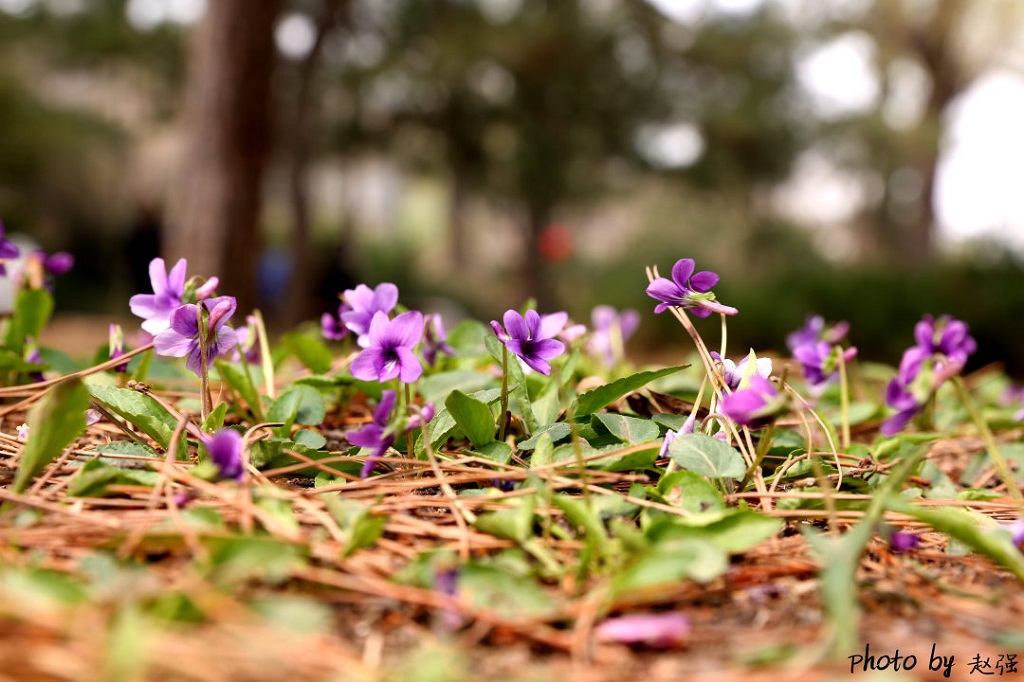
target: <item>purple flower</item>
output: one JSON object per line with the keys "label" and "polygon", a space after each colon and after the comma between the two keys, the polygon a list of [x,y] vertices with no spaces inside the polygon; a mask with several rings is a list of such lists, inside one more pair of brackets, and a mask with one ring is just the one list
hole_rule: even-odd
{"label": "purple flower", "polygon": [[[366,460],[361,471],[361,477],[366,478],[372,471],[376,463],[394,443],[397,431],[401,428],[390,425],[391,415],[398,395],[392,390],[385,390],[373,414],[372,421],[360,428],[346,433],[347,440],[353,444],[372,451]],[[404,431],[410,431],[427,423],[433,418],[435,411],[433,403],[427,403],[404,424]]]}
{"label": "purple flower", "polygon": [[339,310],[339,317],[346,327],[357,335],[357,342],[360,347],[367,348],[370,344],[369,336],[371,324],[377,312],[390,313],[398,303],[398,289],[396,285],[385,282],[372,289],[364,284],[358,285],[355,289],[347,290],[343,293],[344,303],[348,305],[349,310],[344,310],[344,304]]}
{"label": "purple flower", "polygon": [[148,269],[154,294],[137,294],[131,297],[129,303],[132,314],[143,318],[142,328],[155,336],[169,328],[171,315],[182,303],[185,287],[185,276],[187,265],[185,258],[180,259],[168,273],[163,258],[154,258]]}
{"label": "purple flower", "polygon": [[957,374],[963,369],[969,355],[975,351],[976,343],[970,335],[966,324],[947,315],[941,316],[937,322],[930,315],[926,315],[915,327],[915,345],[904,352],[896,376],[889,384],[886,391],[886,403],[898,411],[882,423],[880,430],[883,435],[893,435],[901,430],[922,410],[936,390],[948,379]]}
{"label": "purple flower", "polygon": [[593,331],[589,340],[589,350],[594,354],[601,357],[606,367],[613,367],[624,355],[625,342],[629,339],[639,326],[640,318],[639,312],[633,309],[627,309],[619,313],[611,306],[599,305],[592,310],[591,317]]}
{"label": "purple flower", "polygon": [[719,303],[715,300],[715,295],[709,290],[720,280],[716,273],[708,271],[694,273],[695,263],[694,259],[685,258],[677,261],[672,269],[672,280],[660,277],[651,282],[646,291],[648,295],[662,302],[655,307],[655,313],[660,313],[672,306],[691,309],[694,315],[705,318],[716,312],[728,315],[738,314],[736,309]]}
{"label": "purple flower", "polygon": [[915,550],[920,544],[921,540],[919,535],[902,531],[894,531],[889,534],[889,545],[891,550],[895,553],[905,553]]}
{"label": "purple flower", "polygon": [[778,391],[770,381],[759,374],[751,375],[745,387],[742,383],[739,389],[723,397],[720,406],[722,413],[737,423],[750,427],[758,428],[770,422],[772,417],[780,411],[783,401]]}
{"label": "purple flower", "polygon": [[223,428],[211,437],[204,436],[203,443],[213,462],[217,466],[219,476],[224,479],[242,480],[244,471],[242,454],[243,442],[243,437],[237,430],[230,428]]}
{"label": "purple flower", "polygon": [[48,255],[42,251],[37,251],[36,255],[39,259],[45,271],[52,275],[59,276],[65,274],[73,268],[75,261],[73,255],[67,252],[59,252]]}
{"label": "purple flower", "polygon": [[721,363],[721,369],[726,385],[733,391],[739,388],[748,371],[747,366],[753,356],[755,362],[754,369],[751,373],[766,378],[770,377],[773,367],[771,358],[758,358],[751,352],[737,363],[722,357],[719,353],[712,351],[710,354],[713,359]]}
{"label": "purple flower", "polygon": [[246,325],[235,330],[237,339],[237,344],[234,352],[232,356],[232,362],[238,362],[244,361],[252,364],[259,364],[262,358],[258,335],[258,326],[256,318],[253,314],[246,316]]}
{"label": "purple flower", "polygon": [[201,352],[199,338],[200,305],[209,310],[209,324],[206,342],[206,353],[208,362],[232,350],[238,343],[237,335],[232,328],[225,326],[236,308],[236,298],[228,296],[210,298],[197,304],[187,304],[179,306],[170,316],[169,328],[156,335],[153,342],[156,352],[161,355],[175,357],[188,356],[185,367],[197,375],[201,374]]}
{"label": "purple flower", "polygon": [[598,641],[613,642],[636,645],[642,645],[654,648],[668,648],[682,644],[688,637],[691,625],[685,615],[678,613],[661,613],[659,614],[640,614],[609,618],[596,627],[594,633]]}
{"label": "purple flower", "polygon": [[1007,530],[1010,534],[1011,541],[1016,547],[1021,548],[1024,543],[1024,520],[1018,520],[1014,522],[1001,525],[1001,527]]}
{"label": "purple flower", "polygon": [[433,366],[436,361],[438,353],[452,355],[456,352],[447,342],[447,336],[441,315],[433,312],[425,317],[423,346],[422,353],[428,365]]}
{"label": "purple flower", "polygon": [[1,219],[0,221],[0,275],[6,274],[6,270],[3,261],[17,259],[20,255],[20,251],[19,247],[5,237],[5,228]]}
{"label": "purple flower", "polygon": [[[821,390],[839,375],[839,359],[840,351],[839,347],[822,340],[797,346],[793,351],[793,356],[801,365],[805,379],[813,390]],[[857,350],[854,346],[842,351],[842,359],[845,364],[851,361],[857,356]]]}
{"label": "purple flower", "polygon": [[[121,326],[112,322],[109,326],[108,338],[109,336],[109,355],[111,360],[119,358],[125,355],[124,346],[125,343],[124,336]],[[126,372],[128,365],[126,361],[125,363],[115,366],[114,370],[118,372]]]}
{"label": "purple flower", "polygon": [[342,319],[342,315],[351,310],[347,303],[343,302],[338,306],[337,314],[323,313],[321,317],[321,331],[324,338],[334,341],[341,341],[347,334],[349,330]]}
{"label": "purple flower", "polygon": [[[674,442],[678,435],[686,433],[693,433],[695,422],[691,423],[691,419],[695,416],[691,415],[684,424],[678,433],[671,429],[667,430],[658,453],[658,459],[663,459],[669,456],[669,449],[672,442]],[[689,431],[686,430],[689,425]]]}
{"label": "purple flower", "polygon": [[525,317],[513,310],[507,310],[503,317],[504,327],[496,321],[491,321],[491,326],[500,341],[514,354],[520,358],[532,369],[546,375],[550,375],[551,369],[548,361],[564,352],[565,344],[553,338],[564,326],[567,316],[561,317],[564,313],[541,316],[534,310],[527,310]]}
{"label": "purple flower", "polygon": [[419,360],[411,350],[420,342],[423,331],[423,315],[417,311],[410,311],[399,315],[389,321],[386,313],[378,310],[374,315],[367,334],[368,347],[356,357],[351,366],[351,373],[355,378],[383,382],[396,378],[405,383],[413,382],[421,376],[423,368]]}
{"label": "purple flower", "polygon": [[819,341],[824,341],[832,345],[839,343],[848,332],[849,325],[846,321],[842,321],[830,327],[826,327],[824,317],[817,315],[806,317],[805,326],[785,337],[787,345],[791,351],[795,351],[797,347],[811,343],[815,343]]}
{"label": "purple flower", "polygon": [[361,473],[361,478],[366,478],[371,472],[376,463],[393,444],[395,437],[394,431],[388,432],[388,426],[390,418],[396,399],[396,392],[392,390],[385,390],[374,412],[372,421],[359,429],[347,432],[346,437],[349,442],[360,447],[373,450],[364,463]]}

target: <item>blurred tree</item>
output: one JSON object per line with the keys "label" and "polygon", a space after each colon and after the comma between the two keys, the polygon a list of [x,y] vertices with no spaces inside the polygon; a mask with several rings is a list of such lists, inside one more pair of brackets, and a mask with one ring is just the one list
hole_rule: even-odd
{"label": "blurred tree", "polygon": [[192,43],[184,116],[184,132],[187,138],[178,211],[166,238],[166,250],[169,257],[189,256],[191,273],[206,276],[219,274],[224,289],[237,297],[240,311],[250,310],[255,302],[255,283],[261,239],[259,217],[261,209],[263,174],[271,142],[271,79],[276,57],[273,39],[274,26],[283,0],[220,0],[210,3]]}
{"label": "blurred tree", "polygon": [[874,0],[860,16],[846,17],[824,24],[817,33],[808,32],[808,40],[826,41],[853,35],[869,41],[871,67],[878,77],[879,95],[865,111],[816,119],[816,127],[810,134],[816,147],[825,148],[836,162],[862,179],[868,196],[855,223],[861,258],[918,266],[933,259],[936,227],[935,188],[950,106],[987,71],[999,63],[1018,38],[1024,15],[1024,6],[1014,0],[975,2],[968,0],[938,0],[930,2],[903,0]]}
{"label": "blurred tree", "polygon": [[[523,293],[536,296],[545,307],[552,297],[549,267],[541,239],[562,208],[590,202],[617,188],[632,171],[663,173],[747,200],[755,184],[784,178],[800,143],[780,101],[791,79],[789,51],[794,43],[794,30],[765,12],[745,19],[711,16],[699,27],[672,26],[649,3],[638,0],[603,2],[525,0],[521,3],[447,2],[424,3],[406,0],[392,4],[389,10],[355,14],[351,29],[353,45],[368,34],[384,44],[381,57],[363,64],[351,59],[342,65],[352,102],[338,124],[338,148],[367,144],[389,149],[419,164],[447,170],[452,180],[451,252],[456,265],[465,265],[466,231],[461,209],[469,196],[484,196],[507,202],[520,216],[524,248],[519,260]],[[696,148],[690,158],[673,157],[671,137],[683,133]]]}

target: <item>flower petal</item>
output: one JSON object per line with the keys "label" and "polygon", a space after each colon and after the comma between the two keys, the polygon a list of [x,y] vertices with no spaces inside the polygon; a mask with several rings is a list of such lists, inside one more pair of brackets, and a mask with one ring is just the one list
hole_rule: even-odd
{"label": "flower petal", "polygon": [[688,281],[692,275],[695,269],[695,260],[688,258],[684,258],[677,261],[672,268],[672,279],[680,288],[688,288]]}
{"label": "flower petal", "polygon": [[719,277],[716,273],[709,271],[703,271],[697,273],[690,278],[690,285],[693,290],[702,293],[709,291],[719,281]]}
{"label": "flower petal", "polygon": [[172,357],[182,357],[188,354],[192,349],[194,343],[197,347],[197,341],[193,338],[183,336],[172,329],[167,329],[155,335],[153,342],[156,353],[163,356]]}
{"label": "flower petal", "polygon": [[392,390],[384,390],[380,400],[374,411],[373,416],[374,423],[382,426],[386,425],[395,404],[397,396],[396,392]]}
{"label": "flower petal", "polygon": [[527,341],[530,337],[530,332],[526,320],[519,313],[514,310],[507,310],[503,317],[504,327],[510,338],[522,341]]}
{"label": "flower petal", "polygon": [[657,278],[649,284],[646,290],[647,295],[670,305],[681,305],[685,300],[686,291],[670,280],[663,278]]}
{"label": "flower petal", "polygon": [[560,333],[568,321],[568,314],[563,311],[540,316],[540,321],[538,339],[549,339],[553,338]]}
{"label": "flower petal", "polygon": [[166,290],[173,293],[179,299],[184,292],[184,288],[187,265],[186,258],[181,258],[169,272],[166,279]]}
{"label": "flower petal", "polygon": [[398,346],[394,350],[399,359],[399,379],[404,383],[410,383],[416,381],[423,374],[423,368],[420,361],[412,351],[405,346]]}
{"label": "flower petal", "polygon": [[385,346],[391,348],[398,346],[410,349],[414,347],[420,342],[423,332],[424,320],[422,314],[417,311],[408,311],[397,316],[390,322],[383,336]]}
{"label": "flower petal", "polygon": [[350,372],[354,378],[366,381],[379,380],[379,375],[376,368],[378,358],[383,354],[379,348],[373,347],[361,352],[353,361],[350,367]]}

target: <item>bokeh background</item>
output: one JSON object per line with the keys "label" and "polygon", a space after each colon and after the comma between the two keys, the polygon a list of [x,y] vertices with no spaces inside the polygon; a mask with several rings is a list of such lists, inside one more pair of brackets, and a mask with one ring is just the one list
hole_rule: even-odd
{"label": "bokeh background", "polygon": [[0,212],[8,232],[28,236],[47,251],[71,250],[78,265],[56,283],[59,314],[127,320],[127,297],[148,288],[145,267],[152,255],[189,258],[190,273],[221,276],[221,292],[238,296],[241,311],[258,306],[278,330],[317,317],[337,304],[337,292],[358,282],[395,281],[406,305],[487,320],[534,297],[543,312],[564,309],[583,323],[599,302],[646,311],[632,354],[672,352],[684,337],[644,294],[648,264],[665,271],[686,255],[722,276],[718,298],[742,311],[730,324],[731,348],[777,349],[810,312],[851,321],[851,339],[865,357],[896,363],[922,313],[950,313],[968,321],[981,346],[973,366],[996,362],[1024,377],[1024,2],[1012,0],[0,0]]}

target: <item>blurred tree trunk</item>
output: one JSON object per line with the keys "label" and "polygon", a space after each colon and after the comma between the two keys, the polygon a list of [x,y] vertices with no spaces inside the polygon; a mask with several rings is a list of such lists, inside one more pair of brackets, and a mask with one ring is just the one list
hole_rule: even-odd
{"label": "blurred tree trunk", "polygon": [[293,230],[291,243],[292,275],[288,300],[292,303],[282,312],[288,319],[280,321],[285,326],[292,326],[312,315],[317,317],[321,311],[311,309],[316,300],[314,278],[317,273],[317,260],[314,256],[311,243],[312,221],[308,188],[310,151],[316,121],[311,115],[313,84],[326,39],[338,24],[340,11],[349,0],[328,0],[323,5],[322,12],[317,19],[315,40],[309,52],[298,66],[298,81],[292,118],[287,130],[290,160],[289,187],[293,221]]}
{"label": "blurred tree trunk", "polygon": [[177,215],[165,239],[168,258],[188,257],[190,274],[221,277],[219,292],[237,297],[241,314],[249,311],[255,303],[255,288],[260,245],[259,230],[263,172],[271,137],[271,76],[276,57],[272,31],[282,4],[281,0],[219,0],[210,3],[191,45],[184,118],[187,137]]}

